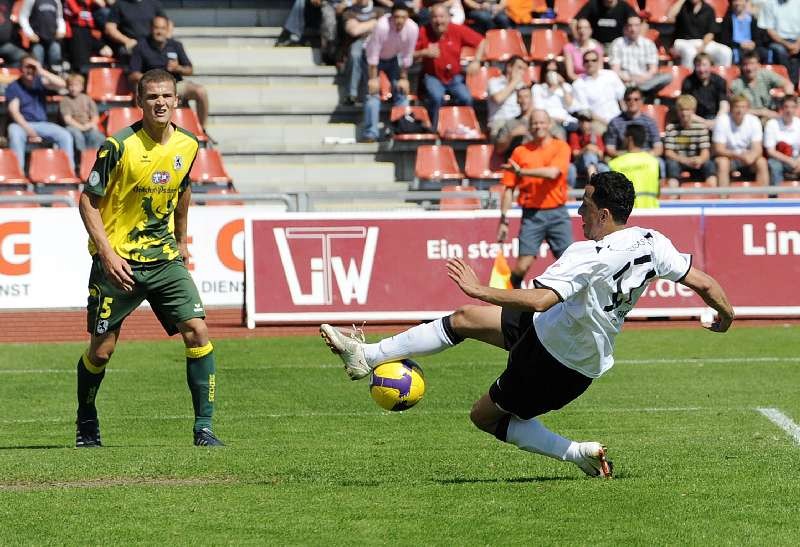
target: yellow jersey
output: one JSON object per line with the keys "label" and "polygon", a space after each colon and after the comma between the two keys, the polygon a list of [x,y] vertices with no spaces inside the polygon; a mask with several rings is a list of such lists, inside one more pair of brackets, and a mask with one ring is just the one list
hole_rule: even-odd
{"label": "yellow jersey", "polygon": [[[107,138],[99,150],[84,191],[101,197],[99,209],[107,236],[114,251],[126,260],[146,263],[173,259],[180,255],[175,238],[173,213],[180,195],[190,184],[189,174],[198,149],[198,139],[191,133],[176,126],[168,142],[164,145],[154,142],[146,132],[141,121]],[[89,251],[93,256],[96,252],[96,247],[90,237]]]}
{"label": "yellow jersey", "polygon": [[611,170],[623,173],[633,184],[636,194],[634,208],[659,208],[660,183],[659,176],[660,166],[658,158],[648,152],[643,151],[625,153],[609,161],[608,165]]}

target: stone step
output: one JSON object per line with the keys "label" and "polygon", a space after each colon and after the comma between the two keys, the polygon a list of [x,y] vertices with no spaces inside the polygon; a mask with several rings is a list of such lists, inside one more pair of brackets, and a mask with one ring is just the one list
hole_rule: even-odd
{"label": "stone step", "polygon": [[[260,86],[269,85],[335,85],[337,77],[335,67],[287,67],[283,70],[275,70],[271,67],[261,73],[256,73],[252,71],[247,71],[243,74],[232,74],[223,67],[215,67],[211,70],[207,69],[202,74],[196,73],[189,77],[192,81],[205,86],[226,84],[235,85],[256,85]],[[317,71],[316,68],[331,69],[330,71]]]}
{"label": "stone step", "polygon": [[218,123],[214,121],[206,126],[210,134],[222,145],[248,145],[252,151],[264,146],[303,144],[308,146],[317,145],[327,142],[334,144],[344,139],[354,139],[356,135],[356,127],[351,124],[256,124],[244,123],[240,124],[226,123]]}
{"label": "stone step", "polygon": [[232,68],[241,67],[257,71],[262,67],[279,67],[312,66],[320,64],[319,50],[315,50],[309,47],[298,47],[278,48],[263,46],[247,45],[233,49],[221,48],[210,46],[200,46],[186,50],[196,70],[201,73],[205,70],[204,67],[213,67],[228,66]]}
{"label": "stone step", "polygon": [[212,104],[208,123],[241,123],[258,125],[259,124],[292,124],[361,123],[363,116],[363,108],[339,105],[334,109],[312,105],[282,105],[278,108],[256,105],[243,106],[239,105],[232,106],[227,104]]}
{"label": "stone step", "polygon": [[208,93],[212,113],[222,112],[241,113],[256,113],[267,110],[280,112],[295,109],[301,111],[311,106],[329,112],[334,110],[339,102],[339,93],[336,85],[304,85],[300,84],[257,86],[242,84],[231,85],[225,84],[214,84],[205,87]]}
{"label": "stone step", "polygon": [[178,9],[166,9],[167,13],[174,22],[177,28],[184,27],[274,27],[283,25],[289,10],[291,3],[287,6],[279,0],[266,0],[257,8],[241,8],[219,7],[219,2],[203,2],[199,0],[191,0],[192,8],[182,7]]}
{"label": "stone step", "polygon": [[257,149],[249,149],[234,145],[220,144],[217,148],[224,156],[226,162],[245,164],[295,163],[300,164],[335,164],[369,163],[375,161],[379,146],[375,143],[370,144],[340,145],[319,145],[315,146],[293,145],[262,146]]}
{"label": "stone step", "polygon": [[198,39],[205,38],[211,40],[230,38],[257,39],[276,38],[281,34],[282,30],[281,26],[261,27],[254,26],[226,27],[175,26],[174,37],[183,42],[189,39]]}
{"label": "stone step", "polygon": [[377,186],[394,185],[394,165],[390,163],[361,163],[349,164],[327,163],[314,164],[280,163],[263,164],[231,162],[226,159],[226,167],[239,191],[270,187],[298,189],[312,186],[317,189],[327,190],[340,189],[377,189]]}

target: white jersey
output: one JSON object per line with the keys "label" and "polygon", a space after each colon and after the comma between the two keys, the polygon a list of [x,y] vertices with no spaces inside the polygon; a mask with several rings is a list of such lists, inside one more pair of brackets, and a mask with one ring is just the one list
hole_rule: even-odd
{"label": "white jersey", "polygon": [[610,234],[601,240],[577,242],[568,247],[560,258],[535,280],[536,287],[549,288],[558,294],[561,301],[546,311],[534,315],[534,327],[544,347],[562,364],[591,378],[597,378],[613,366],[613,352],[615,337],[620,331],[626,317],[650,282],[658,278],[679,281],[687,274],[691,265],[691,256],[678,252],[668,238],[655,230],[633,227],[629,227]]}

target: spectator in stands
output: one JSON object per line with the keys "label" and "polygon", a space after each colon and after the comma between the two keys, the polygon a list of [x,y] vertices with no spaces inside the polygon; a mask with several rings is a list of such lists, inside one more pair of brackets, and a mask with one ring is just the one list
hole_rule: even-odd
{"label": "spectator in stands", "polygon": [[30,51],[42,65],[47,66],[50,70],[61,71],[62,65],[61,39],[65,36],[66,28],[61,0],[23,0],[19,15],[19,24],[24,34],[31,43]]}
{"label": "spectator in stands", "polygon": [[648,38],[642,35],[642,20],[637,14],[628,18],[623,29],[623,35],[612,42],[609,62],[611,69],[615,71],[626,85],[633,85],[639,88],[643,93],[651,95],[668,84],[672,79],[672,74],[658,73],[658,51],[654,42]]}
{"label": "spectator in stands", "polygon": [[205,87],[184,78],[193,74],[192,64],[185,52],[181,42],[167,37],[170,25],[166,16],[155,16],[152,21],[150,36],[136,44],[132,53],[129,67],[130,71],[129,78],[132,89],[136,89],[138,82],[144,73],[153,69],[163,69],[169,72],[176,79],[178,97],[183,101],[195,101],[198,118],[203,128],[207,123],[209,107],[208,96]]}
{"label": "spectator in stands", "polygon": [[770,70],[765,69],[760,65],[758,55],[754,50],[743,55],[740,76],[731,83],[731,95],[744,95],[749,99],[751,107],[750,112],[763,119],[773,118],[779,116],[773,108],[773,98],[770,91],[774,88],[782,88],[783,92],[791,95],[794,91],[792,83]]}
{"label": "spectator in stands", "polygon": [[59,106],[61,115],[67,130],[72,136],[76,153],[80,153],[87,149],[100,148],[105,139],[105,135],[98,129],[99,116],[96,104],[84,91],[85,80],[81,74],[73,73],[67,77],[67,87],[69,95],[63,98]]}
{"label": "spectator in stands", "polygon": [[768,158],[768,163],[770,174],[770,184],[777,187],[787,178],[800,178],[800,120],[797,116],[798,98],[793,95],[787,95],[779,100],[779,117],[767,121],[764,130],[764,145]]}
{"label": "spectator in stands", "polygon": [[667,125],[664,139],[664,152],[667,182],[670,187],[678,187],[682,171],[687,171],[690,179],[704,181],[707,186],[717,186],[716,169],[715,164],[711,159],[711,142],[709,130],[704,123],[696,119],[697,100],[692,95],[680,95],[676,101],[675,106],[678,123],[671,123]]}
{"label": "spectator in stands", "polygon": [[127,62],[134,48],[138,42],[146,39],[151,31],[151,25],[154,17],[158,16],[167,17],[166,13],[158,0],[115,0],[108,15],[108,19],[105,25],[105,33],[116,48],[116,54],[123,62]]}
{"label": "spectator in stands", "polygon": [[548,113],[552,122],[551,131],[555,137],[565,140],[568,132],[577,129],[577,119],[570,113],[574,100],[574,92],[572,87],[564,78],[558,69],[558,64],[555,60],[551,60],[545,65],[542,79],[542,83],[533,85],[532,90],[533,94],[534,108],[544,110]]}
{"label": "spectator in stands", "polygon": [[449,14],[452,23],[461,25],[465,23],[466,18],[464,8],[460,0],[408,0],[402,3],[410,4],[418,4],[419,6],[414,10],[416,14],[416,18],[420,27],[429,25],[431,18],[431,8],[435,5],[441,5],[445,6]]}
{"label": "spectator in stands", "polygon": [[65,42],[67,46],[68,56],[71,69],[76,72],[86,73],[89,67],[90,59],[93,52],[106,57],[114,56],[112,49],[101,40],[94,37],[91,32],[101,27],[94,15],[107,7],[104,0],[64,0],[64,17],[67,24]]}
{"label": "spectator in stands", "polygon": [[588,0],[570,23],[570,28],[574,37],[576,33],[576,20],[585,18],[590,22],[594,38],[604,44],[609,45],[616,39],[622,36],[624,26],[629,17],[636,15],[635,11],[626,0]]}
{"label": "spectator in stands", "polygon": [[577,181],[579,177],[584,181],[589,179],[595,173],[608,171],[608,166],[602,162],[605,149],[603,142],[602,133],[596,131],[591,115],[580,112],[577,116],[578,124],[578,130],[569,134],[568,140],[572,153],[572,162],[569,169],[568,178],[568,183],[571,188],[580,187]]}
{"label": "spectator in stands", "polygon": [[733,53],[732,63],[741,64],[743,54],[750,52],[757,52],[760,61],[764,63],[768,62],[769,48],[768,50],[769,37],[766,32],[757,26],[757,18],[752,11],[749,0],[731,0],[730,8],[721,22],[718,38],[719,42],[730,46]]}
{"label": "spectator in stands", "polygon": [[771,42],[768,46],[773,55],[772,62],[786,66],[793,84],[797,87],[800,70],[800,0],[765,0],[761,7],[758,17],[758,27],[766,30]]}
{"label": "spectator in stands", "polygon": [[515,189],[519,190],[518,203],[523,209],[519,237],[519,256],[511,271],[511,283],[514,288],[519,288],[531,264],[539,252],[542,241],[547,241],[555,258],[559,258],[572,242],[572,225],[565,205],[567,198],[567,177],[571,154],[569,144],[553,137],[550,133],[551,120],[544,110],[534,110],[531,118],[532,140],[514,149],[501,182],[505,187],[500,206],[500,222],[497,234],[497,241],[505,241],[508,235],[508,221],[505,215],[511,206]]}
{"label": "spectator in stands", "polygon": [[9,146],[17,156],[21,169],[24,169],[26,143],[36,144],[42,143],[44,138],[54,141],[60,149],[65,150],[71,165],[74,169],[74,157],[73,138],[65,128],[46,120],[46,102],[47,90],[60,91],[66,87],[66,82],[59,76],[45,69],[33,55],[25,55],[21,62],[21,76],[7,87],[5,95],[11,120],[8,128]]}
{"label": "spectator in stands", "polygon": [[15,0],[0,0],[0,58],[8,65],[17,66],[21,60],[26,55],[25,51],[13,43],[15,37],[16,31],[11,15]]}
{"label": "spectator in stands", "polygon": [[554,14],[547,4],[546,0],[505,0],[505,10],[507,15],[513,26],[522,25],[531,25],[535,16],[541,14],[543,18],[552,18]]}
{"label": "spectator in stands", "polygon": [[490,138],[495,147],[495,154],[506,162],[512,151],[517,147],[530,141],[532,137],[530,132],[531,124],[531,117],[534,110],[532,96],[531,88],[526,86],[521,88],[517,91],[517,101],[521,112],[515,118],[508,120],[497,132],[494,136]]}
{"label": "spectator in stands", "polygon": [[655,120],[641,111],[643,100],[642,92],[636,87],[627,87],[624,94],[625,111],[610,120],[607,130],[604,136],[604,142],[606,149],[606,155],[613,158],[621,154],[626,148],[626,128],[631,125],[642,125],[645,129],[645,140],[638,146],[658,157],[663,156],[663,144],[661,140],[659,128]]}
{"label": "spectator in stands", "polygon": [[617,74],[611,70],[601,68],[602,64],[602,56],[593,50],[583,54],[583,61],[587,72],[573,83],[575,98],[573,105],[573,112],[584,111],[590,113],[595,124],[603,131],[610,120],[621,113],[620,103],[625,92],[625,86]]}
{"label": "spectator in stands", "polygon": [[497,132],[505,125],[507,121],[519,117],[520,109],[517,98],[517,91],[524,87],[529,88],[525,83],[525,73],[528,69],[528,63],[520,57],[515,55],[508,60],[505,66],[505,74],[497,77],[491,78],[488,82],[488,123],[491,138],[495,137]]}
{"label": "spectator in stands", "polygon": [[390,14],[379,19],[365,46],[368,69],[368,94],[364,107],[364,129],[362,139],[366,142],[373,142],[379,139],[378,130],[380,107],[380,86],[379,71],[385,72],[392,85],[392,99],[394,105],[405,105],[408,101],[407,97],[410,91],[407,71],[413,62],[413,54],[419,33],[419,29],[416,23],[410,19],[410,9],[403,3],[398,2],[393,5]]}
{"label": "spectator in stands", "polygon": [[433,127],[437,127],[439,110],[444,100],[445,94],[449,94],[455,105],[472,105],[472,97],[466,86],[464,77],[461,73],[460,54],[463,45],[476,48],[475,59],[467,66],[467,73],[477,72],[480,68],[485,43],[482,36],[468,27],[450,22],[450,16],[446,6],[441,4],[436,4],[430,8],[431,18],[430,24],[420,29],[414,56],[422,60],[422,85],[425,92],[425,102]]}
{"label": "spectator in stands", "polygon": [[481,34],[485,35],[488,30],[495,29],[503,29],[511,27],[512,23],[505,11],[506,5],[506,0],[463,0],[463,4],[466,10],[466,16],[473,21],[472,28]]}
{"label": "spectator in stands", "polygon": [[660,183],[659,176],[659,162],[657,158],[643,149],[647,139],[647,131],[642,125],[632,124],[626,127],[624,136],[626,152],[610,160],[609,165],[610,170],[623,173],[633,184],[636,196],[633,208],[659,208]]}
{"label": "spectator in stands", "polygon": [[348,94],[345,99],[345,104],[351,105],[356,104],[361,94],[363,83],[367,70],[367,64],[364,51],[367,39],[377,24],[378,20],[385,15],[386,10],[371,0],[354,0],[353,5],[344,12],[343,16],[345,40],[345,46],[349,52],[345,69],[345,78]]}
{"label": "spectator in stands", "polygon": [[682,81],[681,94],[690,95],[696,99],[697,105],[695,121],[702,121],[710,130],[714,126],[716,117],[720,114],[726,114],[729,109],[727,84],[724,78],[713,72],[713,64],[709,54],[701,53],[694,58],[694,72]]}
{"label": "spectator in stands", "polygon": [[732,63],[732,52],[731,48],[715,40],[715,35],[719,33],[719,27],[716,21],[716,15],[713,8],[703,0],[678,0],[671,7],[668,13],[667,21],[675,25],[674,34],[673,55],[678,58],[683,66],[689,68],[693,66],[694,57],[701,52],[707,52],[717,65],[728,66]]}
{"label": "spectator in stands", "polygon": [[747,180],[755,178],[756,183],[761,186],[767,186],[769,177],[767,160],[763,155],[762,143],[763,139],[762,127],[758,117],[748,112],[749,108],[749,99],[741,94],[731,98],[731,110],[729,114],[719,116],[713,130],[712,139],[717,171],[719,187],[729,187],[732,172],[738,172]]}
{"label": "spectator in stands", "polygon": [[575,24],[574,40],[566,44],[563,49],[563,54],[565,70],[567,78],[572,83],[579,77],[586,72],[583,62],[583,55],[587,52],[594,51],[602,58],[604,54],[604,49],[602,44],[592,38],[592,27],[590,23],[587,19],[578,19]]}
{"label": "spectator in stands", "polygon": [[322,62],[329,65],[335,64],[340,27],[339,23],[345,10],[351,5],[351,0],[311,0],[312,3],[318,3],[321,11],[321,19],[319,31],[320,35],[320,45]]}

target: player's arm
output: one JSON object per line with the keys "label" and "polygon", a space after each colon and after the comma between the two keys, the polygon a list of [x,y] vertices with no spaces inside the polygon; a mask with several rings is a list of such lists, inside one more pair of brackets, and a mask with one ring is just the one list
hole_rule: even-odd
{"label": "player's arm", "polygon": [[179,251],[185,262],[189,260],[187,227],[188,223],[188,212],[191,199],[191,186],[187,185],[180,191],[174,214],[174,226],[175,236]]}
{"label": "player's arm", "polygon": [[469,296],[494,305],[526,311],[535,311],[540,312],[545,311],[559,302],[559,297],[553,290],[546,288],[524,289],[497,289],[483,285],[479,281],[473,269],[458,257],[447,261],[448,276],[460,287],[463,292]]}
{"label": "player's arm", "polygon": [[715,310],[719,314],[719,319],[707,328],[712,331],[717,332],[724,332],[728,330],[735,316],[734,311],[726,296],[725,292],[716,280],[704,272],[691,266],[689,270],[683,279],[679,282],[691,289],[700,296],[707,305]]}
{"label": "player's arm", "polygon": [[134,283],[130,265],[114,251],[108,239],[99,210],[99,203],[102,198],[97,195],[88,193],[84,191],[79,198],[79,211],[87,232],[94,243],[103,268],[110,281],[116,286],[127,291],[132,290]]}

